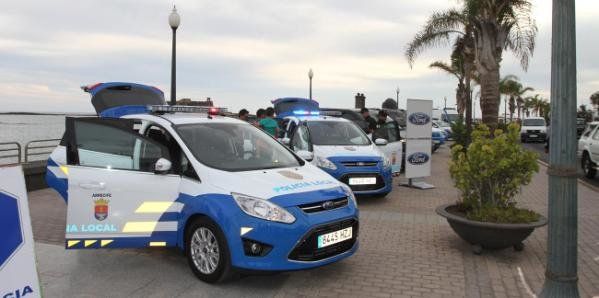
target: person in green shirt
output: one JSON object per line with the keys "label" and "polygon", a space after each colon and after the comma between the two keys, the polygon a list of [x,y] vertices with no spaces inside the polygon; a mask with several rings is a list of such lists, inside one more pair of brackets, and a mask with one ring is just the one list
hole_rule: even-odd
{"label": "person in green shirt", "polygon": [[266,117],[260,120],[259,123],[260,128],[261,128],[266,132],[275,138],[278,134],[278,124],[276,120],[274,118],[274,108],[270,107],[266,109]]}

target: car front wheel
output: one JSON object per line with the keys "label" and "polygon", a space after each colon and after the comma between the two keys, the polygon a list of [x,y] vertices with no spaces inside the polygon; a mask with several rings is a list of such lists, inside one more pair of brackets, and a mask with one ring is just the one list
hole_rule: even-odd
{"label": "car front wheel", "polygon": [[186,231],[185,246],[188,262],[194,274],[203,281],[210,283],[214,283],[226,280],[231,274],[232,270],[228,246],[223,233],[216,223],[206,217],[200,217],[193,220]]}
{"label": "car front wheel", "polygon": [[590,159],[589,155],[585,153],[583,156],[582,161],[582,168],[586,178],[594,178],[596,174],[596,170],[593,163]]}

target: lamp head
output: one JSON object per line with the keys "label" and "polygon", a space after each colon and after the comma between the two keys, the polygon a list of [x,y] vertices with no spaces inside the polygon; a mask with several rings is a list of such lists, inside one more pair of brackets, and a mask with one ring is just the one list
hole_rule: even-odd
{"label": "lamp head", "polygon": [[176,6],[174,6],[172,11],[170,15],[169,16],[169,24],[172,29],[176,29],[179,27],[180,23],[180,17],[178,13],[177,14]]}

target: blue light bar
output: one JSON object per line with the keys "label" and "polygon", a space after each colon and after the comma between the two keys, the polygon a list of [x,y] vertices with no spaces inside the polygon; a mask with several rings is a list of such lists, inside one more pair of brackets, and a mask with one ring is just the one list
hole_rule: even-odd
{"label": "blue light bar", "polygon": [[297,115],[303,115],[303,116],[307,115],[318,116],[320,114],[319,111],[312,111],[300,110],[296,110],[292,112],[294,113],[292,114]]}

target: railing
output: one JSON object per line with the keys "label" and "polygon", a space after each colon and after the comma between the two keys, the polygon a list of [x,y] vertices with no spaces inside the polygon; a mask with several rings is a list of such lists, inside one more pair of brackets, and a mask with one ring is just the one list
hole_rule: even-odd
{"label": "railing", "polygon": [[24,148],[17,142],[0,142],[0,165],[19,164],[43,159],[48,156],[59,143],[60,139],[46,139],[42,140],[34,140],[27,143]]}
{"label": "railing", "polygon": [[9,159],[13,159],[13,161],[16,157],[16,163],[20,163],[22,155],[21,146],[18,142],[4,142],[0,143],[0,164],[9,164],[13,162],[5,162],[5,160]]}
{"label": "railing", "polygon": [[42,140],[36,140],[28,142],[25,147],[24,154],[24,158],[25,156],[24,162],[30,162],[32,156],[49,155],[52,151],[59,143],[60,139],[46,139]]}

